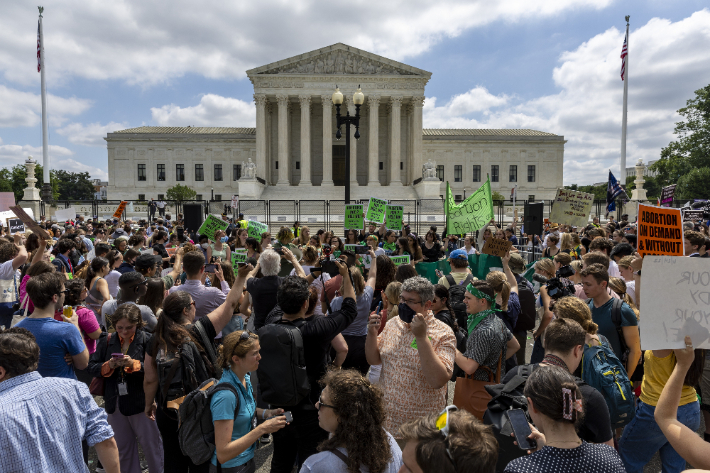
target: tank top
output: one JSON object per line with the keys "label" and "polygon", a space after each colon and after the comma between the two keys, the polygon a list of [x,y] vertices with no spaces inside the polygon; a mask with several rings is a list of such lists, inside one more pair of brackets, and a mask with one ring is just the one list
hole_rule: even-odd
{"label": "tank top", "polygon": [[215,245],[214,244],[210,244],[210,246],[212,250],[212,257],[217,258],[217,257],[221,258],[221,261],[226,261],[227,252],[226,251],[226,244],[223,243],[222,250],[219,251],[215,249]]}
{"label": "tank top", "polygon": [[97,289],[97,285],[99,281],[104,278],[98,277],[95,281],[91,287],[87,296],[86,301],[87,306],[92,310],[98,315],[100,312],[103,301],[103,297],[101,293]]}

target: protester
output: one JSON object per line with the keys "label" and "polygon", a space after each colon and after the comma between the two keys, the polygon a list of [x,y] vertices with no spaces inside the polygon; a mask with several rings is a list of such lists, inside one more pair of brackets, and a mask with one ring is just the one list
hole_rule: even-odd
{"label": "protester", "polygon": [[[248,291],[251,297],[253,305],[252,317],[254,318],[254,327],[256,331],[263,326],[268,315],[276,304],[278,289],[283,282],[283,277],[279,276],[281,269],[281,257],[273,250],[265,250],[259,260],[256,267],[249,275],[246,282]],[[289,259],[294,269],[301,266],[294,255],[288,248],[283,248],[283,257]],[[259,278],[255,277],[259,271],[263,276]]]}
{"label": "protester", "polygon": [[162,308],[164,300],[168,293],[165,289],[164,282],[158,278],[147,280],[145,294],[139,297],[137,301],[138,306],[143,305],[148,307],[155,316],[158,319],[162,313]]}
{"label": "protester", "polygon": [[455,284],[464,286],[476,279],[471,273],[469,269],[468,254],[465,249],[457,249],[449,254],[448,262],[450,267],[451,273],[447,276],[441,275],[438,282],[440,284],[447,288],[452,287],[451,277]]}
{"label": "protester", "polygon": [[135,271],[123,274],[119,279],[120,295],[118,299],[105,302],[102,308],[99,320],[101,325],[111,332],[115,331],[109,316],[115,312],[119,306],[126,304],[137,305],[142,315],[145,325],[145,330],[151,332],[153,331],[157,324],[157,318],[149,306],[137,304],[138,299],[145,295],[147,290],[146,287],[150,280],[146,278],[140,273]]}
{"label": "protester", "polygon": [[[247,258],[254,258],[258,260],[263,250],[262,247],[256,239],[249,237],[245,243],[245,247],[247,250]],[[228,259],[227,261],[231,263],[231,260]]]}
{"label": "protester", "polygon": [[[87,291],[83,280],[79,279],[76,279],[65,282],[66,291],[65,294],[64,307],[70,306],[78,319],[78,327],[83,337],[89,355],[93,354],[96,349],[96,341],[100,336],[102,331],[100,326],[93,311],[85,306],[83,302],[87,295]],[[88,386],[91,381],[91,377],[86,371],[75,368],[75,372],[79,381],[84,382]],[[56,320],[62,322],[62,313],[56,312],[54,318]]]}
{"label": "protester", "polygon": [[402,283],[406,280],[418,276],[415,268],[411,265],[406,264],[402,264],[397,267],[395,274],[395,280]]}
{"label": "protester", "polygon": [[87,306],[95,313],[98,318],[101,314],[101,308],[106,301],[111,300],[108,284],[104,278],[110,271],[109,261],[105,258],[101,257],[96,257],[91,262],[86,277],[86,286],[88,290],[88,295],[86,299]]}
{"label": "protester", "polygon": [[421,249],[422,253],[424,257],[424,262],[436,262],[441,258],[443,251],[440,243],[436,241],[436,233],[430,230],[425,237],[425,242]]}
{"label": "protester", "polygon": [[179,286],[174,286],[169,289],[169,294],[179,291],[187,292],[195,302],[195,318],[200,319],[215,310],[225,302],[227,294],[230,292],[229,284],[224,280],[221,264],[214,264],[214,273],[216,277],[220,282],[220,288],[214,287],[206,287],[204,284],[206,260],[201,252],[190,252],[184,255],[183,262],[183,268],[187,276],[186,281]]}
{"label": "protester", "polygon": [[558,245],[560,239],[558,235],[551,233],[546,237],[546,241],[548,245],[544,250],[542,256],[548,258],[553,257],[560,251],[561,251]]}
{"label": "protester", "polygon": [[180,270],[182,262],[183,254],[187,253],[184,246],[176,252],[173,270],[168,274],[164,276],[159,275],[162,267],[162,257],[155,255],[141,255],[136,258],[134,265],[136,271],[141,273],[146,278],[161,277],[167,289],[171,289],[180,275]]}
{"label": "protester", "polygon": [[208,261],[210,262],[217,261],[222,261],[231,262],[231,249],[221,240],[226,237],[226,232],[221,230],[217,230],[214,234],[214,242],[210,243],[210,247],[212,259]]}
{"label": "protester", "polygon": [[502,260],[504,272],[498,271],[492,271],[487,274],[486,281],[496,294],[496,303],[495,308],[499,310],[495,313],[503,321],[510,332],[512,333],[521,310],[520,301],[518,297],[518,285],[515,277],[509,268],[510,252]]}
{"label": "protester", "polygon": [[128,272],[135,271],[134,266],[135,260],[141,254],[135,250],[129,249],[123,256],[123,263],[115,270],[122,274]]}
{"label": "protester", "polygon": [[108,260],[110,271],[104,278],[108,286],[108,290],[111,298],[116,298],[119,289],[118,280],[122,273],[117,270],[123,263],[123,255],[117,250],[113,249],[107,254],[106,259]]}
{"label": "protester", "polygon": [[26,274],[23,277],[19,289],[19,297],[21,302],[20,307],[21,310],[27,309],[27,315],[31,315],[34,310],[34,305],[28,295],[26,290],[26,286],[30,279],[40,274],[55,272],[56,268],[49,261],[41,261],[37,262],[33,262],[31,266],[27,270]]}

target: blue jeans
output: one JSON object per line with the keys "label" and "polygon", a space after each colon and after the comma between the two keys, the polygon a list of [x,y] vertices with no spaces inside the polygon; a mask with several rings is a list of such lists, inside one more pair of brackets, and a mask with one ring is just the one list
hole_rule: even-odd
{"label": "blue jeans", "polygon": [[[654,418],[655,407],[638,401],[636,416],[625,428],[619,443],[618,452],[628,473],[643,473],[644,466],[648,463],[654,454],[659,450],[663,473],[679,473],[686,469],[686,462],[673,448],[664,435]],[[677,420],[693,431],[697,431],[700,424],[700,411],[698,401],[678,407]]]}

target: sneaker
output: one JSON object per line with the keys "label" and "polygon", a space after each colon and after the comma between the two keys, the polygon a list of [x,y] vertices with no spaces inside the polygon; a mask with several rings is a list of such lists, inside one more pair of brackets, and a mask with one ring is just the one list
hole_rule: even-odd
{"label": "sneaker", "polygon": [[271,443],[271,439],[270,434],[266,434],[259,438],[259,443],[263,445],[266,445]]}

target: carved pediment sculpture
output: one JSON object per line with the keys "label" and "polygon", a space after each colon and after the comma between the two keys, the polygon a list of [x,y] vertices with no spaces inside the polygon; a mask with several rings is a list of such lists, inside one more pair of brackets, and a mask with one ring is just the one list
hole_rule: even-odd
{"label": "carved pediment sculpture", "polygon": [[417,75],[413,73],[402,68],[371,59],[345,50],[334,50],[329,52],[261,72],[261,74],[360,74],[365,75],[369,74],[388,75]]}

